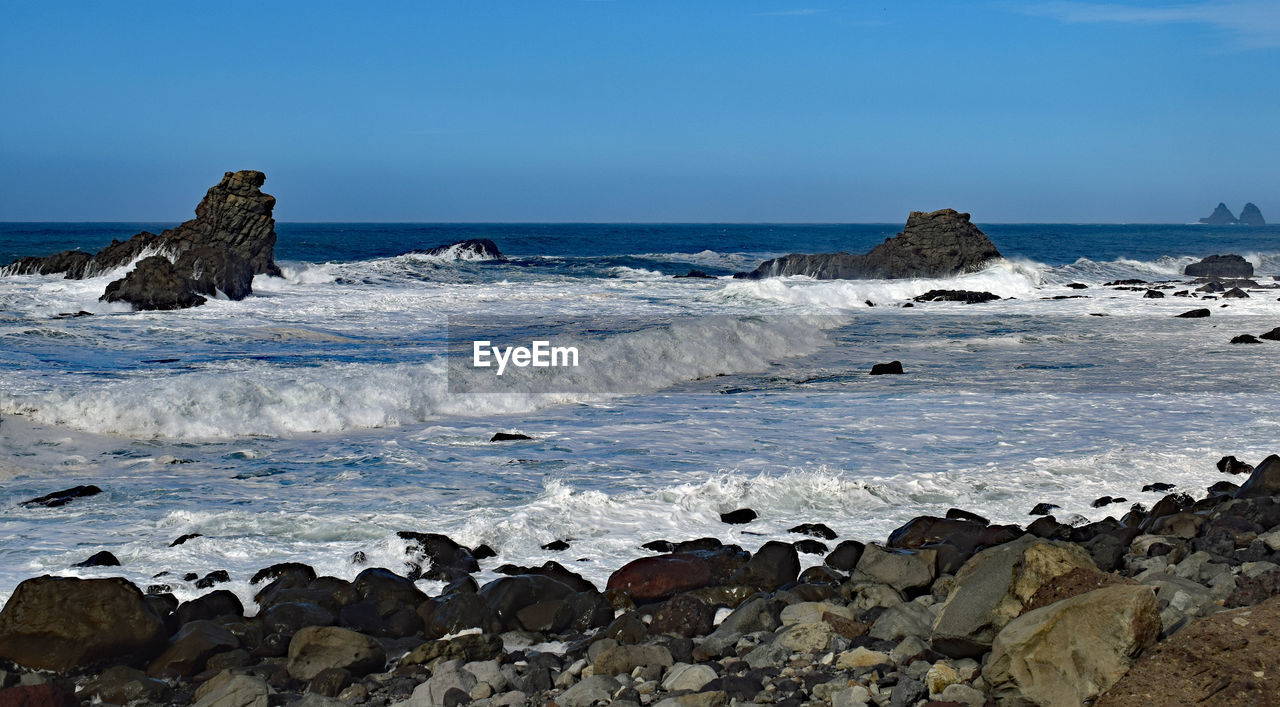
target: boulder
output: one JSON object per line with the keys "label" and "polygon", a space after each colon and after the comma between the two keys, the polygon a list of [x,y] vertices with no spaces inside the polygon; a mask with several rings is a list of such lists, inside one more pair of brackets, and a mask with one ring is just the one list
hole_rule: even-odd
{"label": "boulder", "polygon": [[551,577],[539,575],[518,575],[509,577],[502,577],[490,582],[480,589],[476,596],[487,604],[495,619],[507,630],[524,630],[524,625],[520,623],[519,612],[526,608],[542,602],[567,601],[575,594],[573,588]]}
{"label": "boulder", "polygon": [[1145,292],[1143,297],[1152,299],[1161,298],[1165,298],[1165,294],[1159,290],[1150,289]]}
{"label": "boulder", "polygon": [[1155,595],[1149,587],[1130,585],[1113,585],[1075,596],[1027,613],[1011,621],[997,635],[982,675],[998,701],[1022,699],[1046,707],[1075,707],[1093,699],[1113,686],[1125,673],[1138,653],[1155,643],[1162,627]]}
{"label": "boulder", "polygon": [[558,697],[556,703],[562,707],[591,707],[592,705],[609,703],[612,699],[614,692],[618,690],[620,686],[617,680],[607,675],[595,674],[584,679],[571,687]]}
{"label": "boulder", "polygon": [[[78,694],[82,698],[97,698],[104,703],[122,705],[133,703],[168,703],[172,691],[168,684],[158,679],[150,678],[143,671],[123,665],[118,665],[106,669],[83,686]],[[1,698],[0,704],[5,704]]]}
{"label": "boulder", "polygon": [[264,679],[251,675],[235,674],[228,670],[220,673],[200,687],[196,692],[196,700],[192,707],[269,707],[270,698],[275,692]]}
{"label": "boulder", "polygon": [[935,650],[955,658],[976,657],[987,651],[998,632],[1021,613],[1040,588],[1051,580],[1076,568],[1097,572],[1097,568],[1088,553],[1080,546],[1070,543],[1044,540],[1028,535],[1011,542],[982,550],[966,562],[956,575],[953,588],[941,608],[933,627],[932,644]]}
{"label": "boulder", "polygon": [[728,524],[745,524],[755,520],[758,516],[757,512],[749,508],[743,508],[732,511],[719,514],[721,522]]}
{"label": "boulder", "polygon": [[804,275],[820,279],[884,279],[926,277],[943,277],[980,270],[991,260],[1002,257],[986,235],[970,222],[970,214],[945,209],[933,212],[911,212],[903,231],[864,254],[837,253],[831,254],[792,254],[763,262],[748,277],[755,278],[795,275]]}
{"label": "boulder", "polygon": [[80,703],[69,689],[55,682],[47,682],[38,684],[26,684],[0,689],[0,704],[4,707],[79,707]]}
{"label": "boulder", "polygon": [[908,551],[904,550],[887,550],[874,545],[866,545],[856,567],[857,571],[866,575],[875,581],[901,591],[928,586],[934,578],[935,572],[933,550]]}
{"label": "boulder", "polygon": [[520,433],[497,432],[490,438],[489,442],[518,441],[533,440],[533,437]]}
{"label": "boulder", "polygon": [[1187,265],[1184,271],[1185,275],[1193,277],[1228,278],[1249,278],[1255,273],[1252,264],[1239,255],[1233,254],[1225,255],[1211,255],[1196,263]]}
{"label": "boulder", "polygon": [[680,275],[679,274],[672,276],[677,279],[715,279],[717,278],[703,271],[695,269],[691,269],[686,274]]}
{"label": "boulder", "polygon": [[636,602],[654,601],[667,598],[683,592],[708,586],[712,579],[712,568],[706,560],[690,553],[671,553],[632,561],[611,574],[606,585],[609,590],[617,589],[626,591]]}
{"label": "boulder", "polygon": [[413,251],[438,258],[460,260],[503,260],[504,256],[493,241],[489,239],[470,239],[438,246],[424,251]]}
{"label": "boulder", "polygon": [[1175,316],[1179,318],[1206,318],[1211,316],[1211,310],[1204,308],[1198,308],[1200,309],[1195,309],[1184,312]]}
{"label": "boulder", "polygon": [[1256,226],[1262,226],[1267,224],[1259,208],[1254,203],[1250,202],[1245,204],[1238,219],[1239,225]]}
{"label": "boulder", "polygon": [[820,523],[804,523],[788,529],[788,533],[794,533],[806,535],[824,540],[834,540],[839,536],[830,528],[824,524]]}
{"label": "boulder", "polygon": [[674,661],[669,649],[664,646],[652,645],[617,645],[604,650],[593,662],[593,672],[597,675],[608,675],[629,674],[637,667],[656,665],[664,667],[671,667]]}
{"label": "boulder", "polygon": [[1222,299],[1237,298],[1250,298],[1249,294],[1238,287],[1233,287],[1222,294]]}
{"label": "boulder", "polygon": [[430,641],[420,645],[398,661],[400,666],[415,665],[429,665],[438,660],[460,660],[466,662],[487,661],[499,657],[503,651],[502,639],[496,634],[473,634],[460,635],[451,639]]}
{"label": "boulder", "polygon": [[1197,223],[1209,225],[1236,225],[1238,220],[1224,204],[1220,202],[1211,214],[1207,217],[1200,218]]}
{"label": "boulder", "polygon": [[1276,327],[1268,332],[1260,335],[1260,339],[1275,341],[1280,341],[1280,327]]}
{"label": "boulder", "polygon": [[1258,344],[1263,343],[1257,337],[1247,334],[1234,336],[1230,341],[1231,344]]}
{"label": "boulder", "polygon": [[30,668],[63,672],[84,668],[108,659],[117,660],[133,656],[149,659],[163,648],[167,634],[164,623],[136,586],[122,578],[84,579],[44,576],[26,580],[19,584],[0,613],[0,657]]}
{"label": "boulder", "polygon": [[287,669],[291,677],[300,680],[310,680],[325,669],[346,669],[356,677],[383,670],[387,661],[385,650],[376,640],[362,634],[340,627],[325,626],[303,628],[294,635],[289,644]]}
{"label": "boulder", "polygon": [[108,551],[101,551],[91,556],[82,562],[76,563],[72,566],[81,568],[96,567],[120,566],[120,562],[113,554]]}
{"label": "boulder", "polygon": [[1235,498],[1249,498],[1280,495],[1280,456],[1274,455],[1269,456],[1254,469],[1249,477],[1235,494]]}
{"label": "boulder", "polygon": [[[441,534],[406,531],[398,531],[397,537],[409,541],[406,547],[406,555],[410,557],[408,580],[423,578],[449,582],[480,570],[479,565],[470,549]],[[423,562],[428,562],[427,566],[423,568]]]}
{"label": "boulder", "polygon": [[649,626],[649,632],[656,635],[674,635],[689,638],[708,634],[713,630],[715,610],[701,599],[687,594],[682,594],[674,597],[663,604],[653,614],[653,618]]}
{"label": "boulder", "polygon": [[731,584],[742,584],[770,591],[774,590],[789,582],[794,581],[799,574],[800,566],[797,550],[792,544],[775,541],[770,541],[760,548],[741,569],[736,572],[730,580]]}

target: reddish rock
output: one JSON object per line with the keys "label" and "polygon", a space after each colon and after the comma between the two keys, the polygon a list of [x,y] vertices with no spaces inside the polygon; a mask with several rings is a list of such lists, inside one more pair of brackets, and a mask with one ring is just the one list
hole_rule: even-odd
{"label": "reddish rock", "polygon": [[621,589],[627,591],[636,602],[656,601],[683,592],[707,586],[712,578],[711,567],[704,559],[685,553],[675,553],[635,560],[625,565],[612,574],[607,583],[607,589]]}
{"label": "reddish rock", "polygon": [[51,683],[35,686],[21,686],[4,689],[0,689],[0,707],[78,707],[79,702],[70,691],[56,684]]}

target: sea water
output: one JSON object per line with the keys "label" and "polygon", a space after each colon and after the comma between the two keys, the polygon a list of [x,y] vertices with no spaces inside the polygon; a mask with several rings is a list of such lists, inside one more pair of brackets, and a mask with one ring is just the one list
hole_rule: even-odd
{"label": "sea water", "polygon": [[[258,276],[250,298],[173,312],[134,312],[96,299],[119,271],[81,282],[45,275],[0,277],[0,602],[21,579],[42,574],[127,577],[142,586],[165,582],[182,599],[203,592],[179,577],[225,568],[246,603],[254,569],[294,560],[347,579],[370,565],[404,571],[403,530],[444,533],[467,545],[489,544],[499,556],[482,562],[482,582],[501,564],[535,565],[553,559],[599,584],[650,540],[714,536],[752,550],[803,522],[825,522],[843,538],[877,542],[909,518],[962,506],[999,522],[1025,524],[1034,503],[1055,502],[1059,519],[1099,519],[1160,498],[1140,488],[1157,480],[1194,493],[1222,478],[1213,462],[1229,453],[1253,463],[1280,450],[1280,343],[1230,345],[1231,337],[1280,327],[1280,290],[1256,291],[1247,299],[1144,298],[1144,291],[1103,287],[1112,280],[1180,281],[1184,265],[1211,253],[1239,252],[1252,262],[1263,285],[1280,275],[1280,228],[1096,225],[984,225],[1006,260],[956,278],[883,281],[735,280],[728,276],[786,252],[864,251],[900,229],[893,225],[565,225],[277,224],[281,278]],[[450,386],[448,321],[489,315],[573,323],[584,346],[608,355],[571,389],[540,388],[534,378],[498,393],[462,393]],[[75,247],[87,250],[169,224],[0,224],[0,261]],[[493,239],[509,258],[495,263],[412,252],[468,238]],[[926,303],[903,307],[912,297],[937,288],[990,291],[1003,299],[986,304]],[[57,508],[24,508],[24,499],[80,484],[97,484],[105,493]],[[71,566],[102,549],[114,553],[121,567],[77,569]],[[761,517],[746,526],[723,525],[719,513],[751,506]],[[872,363],[901,360],[907,376],[867,376]],[[530,441],[489,443],[499,430],[530,435]],[[1173,316],[1198,306],[1213,310],[1208,320]],[[1101,495],[1124,496],[1124,504],[1092,508]],[[556,538],[571,542],[564,552],[540,549]],[[716,279],[675,279],[694,268]],[[173,539],[193,532],[203,536],[170,548]]]}

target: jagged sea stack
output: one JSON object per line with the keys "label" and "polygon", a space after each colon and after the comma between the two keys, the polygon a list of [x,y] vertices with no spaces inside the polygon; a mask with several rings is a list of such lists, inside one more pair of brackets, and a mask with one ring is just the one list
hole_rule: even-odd
{"label": "jagged sea stack", "polygon": [[1262,226],[1267,224],[1259,208],[1251,202],[1244,205],[1238,220],[1241,225],[1254,226]]}
{"label": "jagged sea stack", "polygon": [[903,231],[864,254],[837,253],[831,254],[793,254],[763,262],[748,276],[754,279],[773,276],[805,275],[820,279],[888,279],[926,277],[944,277],[978,270],[1001,255],[984,233],[970,222],[970,215],[949,209],[930,212],[911,212]]}
{"label": "jagged sea stack", "polygon": [[22,258],[5,269],[6,274],[63,274],[70,279],[81,279],[102,274],[123,266],[150,252],[123,278],[110,283],[100,300],[129,302],[135,309],[165,310],[197,306],[219,291],[235,301],[250,295],[252,278],[257,274],[281,275],[274,261],[274,197],[261,191],[266,176],[260,171],[245,170],[225,173],[220,183],[210,188],[196,209],[196,218],[158,235],[144,231],[123,242],[115,241],[94,255],[70,250],[44,258]]}
{"label": "jagged sea stack", "polygon": [[1198,220],[1199,223],[1207,225],[1234,225],[1239,222],[1236,218],[1224,203],[1219,203],[1211,215]]}

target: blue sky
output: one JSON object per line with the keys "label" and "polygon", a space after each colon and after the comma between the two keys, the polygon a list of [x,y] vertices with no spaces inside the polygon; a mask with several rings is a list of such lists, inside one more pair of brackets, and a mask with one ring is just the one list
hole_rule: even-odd
{"label": "blue sky", "polygon": [[285,221],[586,221],[901,222],[909,210],[951,207],[971,212],[978,222],[1184,222],[1207,214],[1221,200],[1237,212],[1249,200],[1280,222],[1280,3],[1273,0],[1189,0],[1182,2],[897,1],[833,3],[659,0],[363,3],[4,2],[0,10],[0,220],[181,220],[226,169],[262,169]]}

